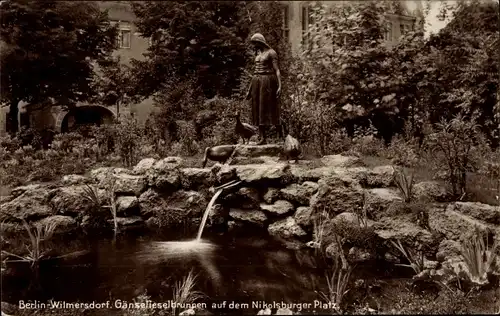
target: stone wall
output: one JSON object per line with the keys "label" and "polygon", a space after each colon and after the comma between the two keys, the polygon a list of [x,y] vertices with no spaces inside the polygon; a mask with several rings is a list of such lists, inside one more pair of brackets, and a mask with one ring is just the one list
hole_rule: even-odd
{"label": "stone wall", "polygon": [[[348,230],[354,227],[364,227],[370,231],[368,246],[351,241],[348,251],[354,261],[373,257],[381,244],[389,250],[390,240],[398,240],[408,248],[415,249],[417,243],[429,260],[456,260],[460,241],[477,229],[495,237],[500,235],[500,207],[476,203],[458,202],[444,203],[448,195],[439,183],[425,182],[415,184],[415,203],[404,204],[393,184],[393,170],[392,166],[365,167],[358,158],[335,155],[324,157],[319,161],[301,161],[297,164],[289,164],[272,157],[251,158],[245,162],[241,156],[237,165],[224,165],[216,164],[209,168],[188,168],[181,157],[169,157],[159,160],[150,158],[142,160],[133,169],[113,168],[99,168],[91,171],[88,176],[74,175],[65,176],[60,183],[30,185],[14,189],[10,196],[3,198],[0,207],[0,221],[4,222],[4,229],[22,231],[16,224],[22,219],[36,223],[55,221],[60,223],[58,230],[62,233],[85,227],[92,213],[92,203],[82,197],[88,184],[94,186],[103,205],[109,205],[108,193],[111,189],[116,193],[117,220],[121,231],[134,228],[165,229],[187,221],[198,224],[213,193],[213,187],[234,180],[242,181],[240,186],[221,195],[210,213],[208,226],[221,225],[230,229],[259,227],[267,230],[271,236],[281,241],[288,247],[315,247],[313,218],[324,211],[331,216],[325,227],[328,234],[341,234],[338,227]],[[359,214],[366,214],[367,222],[361,225]],[[335,247],[326,245],[330,254],[335,252]]]}

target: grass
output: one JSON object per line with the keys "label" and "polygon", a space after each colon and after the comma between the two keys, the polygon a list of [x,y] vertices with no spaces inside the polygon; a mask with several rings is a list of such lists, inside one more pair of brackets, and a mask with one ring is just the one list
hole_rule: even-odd
{"label": "grass", "polygon": [[[205,297],[205,294],[199,291],[195,290],[196,283],[197,279],[197,275],[194,274],[192,269],[182,280],[175,283],[173,293],[173,301],[177,304],[191,304],[195,302],[200,299]],[[173,306],[173,314],[176,315],[176,310]]]}
{"label": "grass", "polygon": [[12,256],[18,259],[11,260],[6,260],[6,262],[29,262],[32,267],[36,267],[43,258],[45,257],[46,253],[43,249],[43,242],[51,238],[54,232],[57,227],[57,222],[47,222],[42,225],[37,225],[33,228],[23,219],[23,225],[28,234],[29,240],[29,244],[25,244],[28,254],[23,256],[18,255],[2,250],[2,255]]}
{"label": "grass", "polygon": [[[102,202],[98,192],[97,188],[86,184],[83,190],[82,197],[87,200],[91,202],[95,211],[101,209]],[[117,214],[116,197],[114,192],[115,184],[114,182],[107,191],[109,199],[109,205],[102,206],[105,208],[109,208],[113,218],[114,230],[115,239],[118,232]]]}
{"label": "grass", "polygon": [[339,264],[340,259],[341,258],[337,257],[331,273],[331,274],[326,273],[325,277],[326,277],[328,292],[326,294],[322,292],[320,294],[324,301],[330,305],[335,307],[333,309],[338,312],[341,308],[341,305],[345,296],[349,291],[349,283],[352,272],[354,269],[354,267],[349,265],[347,268],[345,268]]}
{"label": "grass", "polygon": [[499,273],[500,269],[497,262],[498,256],[496,252],[499,246],[498,239],[493,243],[492,248],[488,251],[488,243],[485,239],[483,234],[476,230],[476,231],[473,237],[462,242],[461,253],[465,261],[467,268],[467,273],[470,279],[470,281],[478,285],[485,285],[488,281],[488,274],[495,272]]}
{"label": "grass", "polygon": [[86,183],[84,189],[83,187],[83,192],[82,197],[87,200],[91,202],[95,210],[101,207],[101,201],[98,192],[96,188],[87,184]]}
{"label": "grass", "polygon": [[411,267],[414,271],[417,274],[421,273],[424,269],[424,256],[423,252],[420,252],[420,254],[414,254],[407,250],[402,244],[400,240],[395,241],[391,240],[392,245],[397,249],[398,249],[401,254],[403,254],[410,264],[399,264],[400,266]]}
{"label": "grass", "polygon": [[314,242],[318,244],[320,246],[316,248],[316,252],[319,251],[323,252],[322,250],[324,245],[325,239],[327,236],[327,229],[326,225],[328,222],[330,218],[329,219],[329,214],[325,211],[324,211],[313,218],[313,234]]}
{"label": "grass", "polygon": [[414,173],[411,173],[411,175],[406,174],[404,170],[402,169],[397,168],[393,167],[394,171],[394,181],[396,184],[402,196],[403,196],[404,202],[409,203],[411,202],[412,197],[413,193],[414,179]]}

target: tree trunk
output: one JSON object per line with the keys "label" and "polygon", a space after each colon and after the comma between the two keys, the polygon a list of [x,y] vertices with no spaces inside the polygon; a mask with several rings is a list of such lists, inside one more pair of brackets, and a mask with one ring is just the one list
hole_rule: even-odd
{"label": "tree trunk", "polygon": [[18,107],[19,101],[15,100],[12,100],[9,107],[9,112],[7,116],[7,122],[8,120],[7,128],[7,132],[12,135],[10,136],[15,136],[18,131],[19,123],[18,117],[19,111]]}

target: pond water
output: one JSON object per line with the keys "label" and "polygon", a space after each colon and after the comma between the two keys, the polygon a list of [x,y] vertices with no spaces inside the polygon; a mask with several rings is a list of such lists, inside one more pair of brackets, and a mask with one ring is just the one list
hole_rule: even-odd
{"label": "pond water", "polygon": [[[326,292],[325,262],[317,257],[311,250],[294,251],[285,249],[281,244],[256,231],[229,236],[206,233],[201,243],[194,242],[192,238],[174,238],[170,236],[160,235],[146,237],[133,235],[123,236],[115,243],[110,240],[87,241],[74,250],[89,250],[86,254],[72,259],[62,260],[51,259],[41,263],[38,278],[34,278],[25,268],[24,273],[19,265],[15,267],[16,272],[2,278],[3,300],[15,304],[22,300],[37,300],[41,302],[48,300],[72,302],[102,302],[119,300],[131,302],[138,296],[145,293],[155,302],[164,303],[172,299],[173,287],[192,270],[197,276],[196,289],[206,294],[207,298],[199,301],[207,304],[207,309],[216,314],[227,313],[232,315],[255,314],[263,307],[256,302],[277,303],[313,303],[321,301],[320,291]],[[250,304],[240,308],[230,307],[229,302]],[[374,274],[374,266],[363,270]],[[214,303],[221,303],[216,309],[212,308]],[[316,313],[321,313],[321,308],[316,308]]]}

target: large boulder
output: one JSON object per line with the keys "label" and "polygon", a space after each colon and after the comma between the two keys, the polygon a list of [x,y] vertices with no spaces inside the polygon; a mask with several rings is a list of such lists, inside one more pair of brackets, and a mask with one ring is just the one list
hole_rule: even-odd
{"label": "large boulder", "polygon": [[461,245],[459,242],[451,240],[445,239],[439,245],[438,250],[436,256],[436,260],[437,258],[438,262],[443,262],[456,257],[460,257],[461,253]]}
{"label": "large boulder", "polygon": [[303,237],[307,236],[307,232],[305,232],[303,228],[298,225],[293,217],[288,217],[278,221],[269,225],[268,230],[269,234],[276,237],[280,238],[287,239],[298,237]]}
{"label": "large boulder", "polygon": [[258,190],[254,188],[250,187],[241,187],[237,192],[231,193],[225,195],[220,199],[223,201],[224,205],[232,208],[245,209],[258,209],[260,202],[260,195]]}
{"label": "large boulder", "polygon": [[236,174],[239,179],[247,183],[267,182],[276,183],[286,183],[291,181],[292,176],[290,172],[290,167],[286,164],[269,164],[259,165],[254,164],[250,165],[239,165],[235,166]]}
{"label": "large boulder", "polygon": [[41,186],[35,186],[22,191],[18,196],[11,200],[0,205],[0,222],[18,222],[22,219],[28,220],[34,220],[43,218],[52,215],[56,215],[56,212],[49,206],[49,201],[53,191]]}
{"label": "large boulder", "polygon": [[349,177],[338,175],[334,175],[321,180],[317,183],[319,184],[318,191],[311,199],[310,205],[315,212],[324,210],[331,214],[339,214],[347,210],[355,212],[361,211],[364,199],[364,192],[358,182]]}
{"label": "large boulder", "polygon": [[117,214],[132,214],[139,210],[139,200],[137,197],[133,196],[118,196],[116,200]]}
{"label": "large boulder", "polygon": [[373,225],[376,234],[381,238],[388,241],[391,240],[398,240],[405,246],[411,249],[415,249],[419,248],[430,256],[434,256],[441,241],[439,234],[435,234],[423,228],[408,220],[408,218],[403,216],[393,217],[394,218],[387,217],[380,220]]}
{"label": "large boulder", "polygon": [[94,205],[94,202],[89,199],[90,197],[87,193],[91,187],[84,185],[77,186],[73,186],[63,187],[56,189],[50,203],[56,214],[75,216],[87,214],[102,205],[109,202],[105,199],[105,194],[103,190],[96,189],[95,192],[100,203],[100,205]]}
{"label": "large boulder", "polygon": [[313,225],[313,217],[312,219],[313,212],[311,207],[305,207],[301,206],[303,207],[298,207],[294,215],[294,218],[297,224],[298,224],[305,228],[310,229]]}
{"label": "large boulder", "polygon": [[[361,167],[345,169],[344,172],[348,174],[351,177],[359,181],[359,182],[363,187],[374,188],[384,188],[388,187],[393,186],[394,182],[394,168],[391,166],[378,166],[373,168],[367,168]],[[342,171],[338,170],[339,174]]]}
{"label": "large boulder", "polygon": [[437,181],[425,181],[419,182],[414,184],[413,189],[413,195],[416,200],[424,202],[443,202],[449,199],[450,195],[445,186]]}
{"label": "large boulder", "polygon": [[205,198],[201,193],[194,191],[178,191],[170,195],[166,195],[152,189],[149,189],[139,197],[139,202],[141,215],[145,218],[156,217],[162,224],[162,226],[167,226],[180,223],[188,219],[197,218],[201,217],[207,206],[207,202]]}
{"label": "large boulder", "polygon": [[189,190],[193,190],[198,189],[201,187],[209,187],[215,184],[215,177],[210,169],[198,168],[182,168],[180,174],[181,172],[181,184],[184,189]]}
{"label": "large boulder", "polygon": [[161,172],[173,169],[180,168],[184,162],[184,160],[180,157],[172,156],[174,157],[167,157],[162,159],[155,162],[153,166],[153,169],[158,172]]}
{"label": "large boulder", "polygon": [[254,211],[238,209],[231,209],[229,212],[229,216],[234,219],[238,221],[245,222],[258,225],[259,226],[263,227],[267,220],[267,216],[264,212],[256,210]]}
{"label": "large boulder", "polygon": [[363,166],[363,163],[362,163],[360,158],[352,156],[334,155],[326,155],[328,156],[323,156],[320,160],[326,167],[333,168],[343,168],[358,167]]}
{"label": "large boulder", "polygon": [[332,223],[337,225],[341,223],[342,222],[347,223],[354,226],[363,226],[366,224],[367,227],[371,227],[373,226],[375,222],[369,219],[366,220],[365,224],[364,219],[360,218],[360,216],[354,213],[350,212],[344,212],[340,214],[339,214],[332,219]]}
{"label": "large boulder", "polygon": [[[139,229],[144,227],[145,223],[143,219],[139,216],[133,216],[131,217],[117,217],[116,220],[118,228],[121,231],[125,231]],[[114,225],[114,219],[107,220],[110,225]]]}
{"label": "large boulder", "polygon": [[78,225],[76,221],[73,217],[60,215],[55,215],[46,217],[34,223],[34,225],[39,226],[56,225],[54,233],[58,234],[59,233],[66,233],[71,232],[77,229]]}
{"label": "large boulder", "polygon": [[117,193],[128,194],[132,194],[136,196],[140,196],[142,192],[146,191],[147,185],[147,180],[146,176],[140,175],[131,175],[123,173],[115,174],[114,177],[115,177],[114,190]]}
{"label": "large boulder", "polygon": [[261,210],[273,215],[279,216],[284,215],[290,213],[294,211],[294,205],[287,201],[283,200],[279,200],[272,204],[266,204],[262,203],[260,204],[260,208]]}
{"label": "large boulder", "polygon": [[240,156],[241,157],[250,157],[277,156],[281,155],[282,151],[282,146],[275,144],[269,144],[265,145],[242,145],[238,146],[236,152],[234,156],[236,157]]}
{"label": "large boulder", "polygon": [[290,171],[296,182],[301,183],[307,181],[316,182],[323,178],[326,178],[335,174],[336,168],[322,166],[322,167],[311,168],[296,164],[292,164],[290,167]]}
{"label": "large boulder", "polygon": [[281,196],[285,199],[292,202],[296,203],[300,205],[309,205],[310,199],[317,191],[319,186],[318,184],[314,182],[307,181],[300,184],[292,184],[285,188],[281,189]]}
{"label": "large boulder", "polygon": [[238,221],[240,221],[258,225],[263,227],[267,220],[267,217],[265,213],[261,211],[257,210],[253,210],[231,209],[229,213],[230,217]]}
{"label": "large boulder", "polygon": [[393,203],[402,201],[401,197],[399,196],[399,192],[393,189],[387,188],[376,188],[372,189],[367,189],[366,191],[365,208],[367,215],[370,219],[378,219],[386,215],[386,212]]}
{"label": "large boulder", "polygon": [[211,168],[212,174],[216,175],[215,176],[215,180],[217,184],[221,185],[237,179],[236,170],[237,169],[233,166],[227,165],[223,165],[219,163],[217,163]]}
{"label": "large boulder", "polygon": [[477,230],[485,234],[495,234],[499,227],[492,225],[478,219],[463,214],[452,209],[433,208],[429,210],[429,225],[432,230],[443,234],[448,239],[458,241],[468,238],[471,234]]}
{"label": "large boulder", "polygon": [[122,168],[106,167],[99,167],[101,168],[94,169],[90,171],[90,178],[93,182],[97,184],[98,188],[108,188],[112,186],[115,181],[115,175],[127,174],[131,172],[130,170]]}
{"label": "large boulder", "polygon": [[271,204],[280,199],[281,197],[281,192],[279,189],[270,187],[267,190],[263,197],[263,199],[266,203]]}
{"label": "large boulder", "polygon": [[455,202],[448,205],[447,210],[455,211],[461,214],[466,215],[493,225],[500,225],[500,207],[481,203],[473,202]]}
{"label": "large boulder", "polygon": [[153,158],[144,158],[146,159],[142,159],[133,169],[134,173],[139,174],[144,174],[153,168],[157,161]]}

